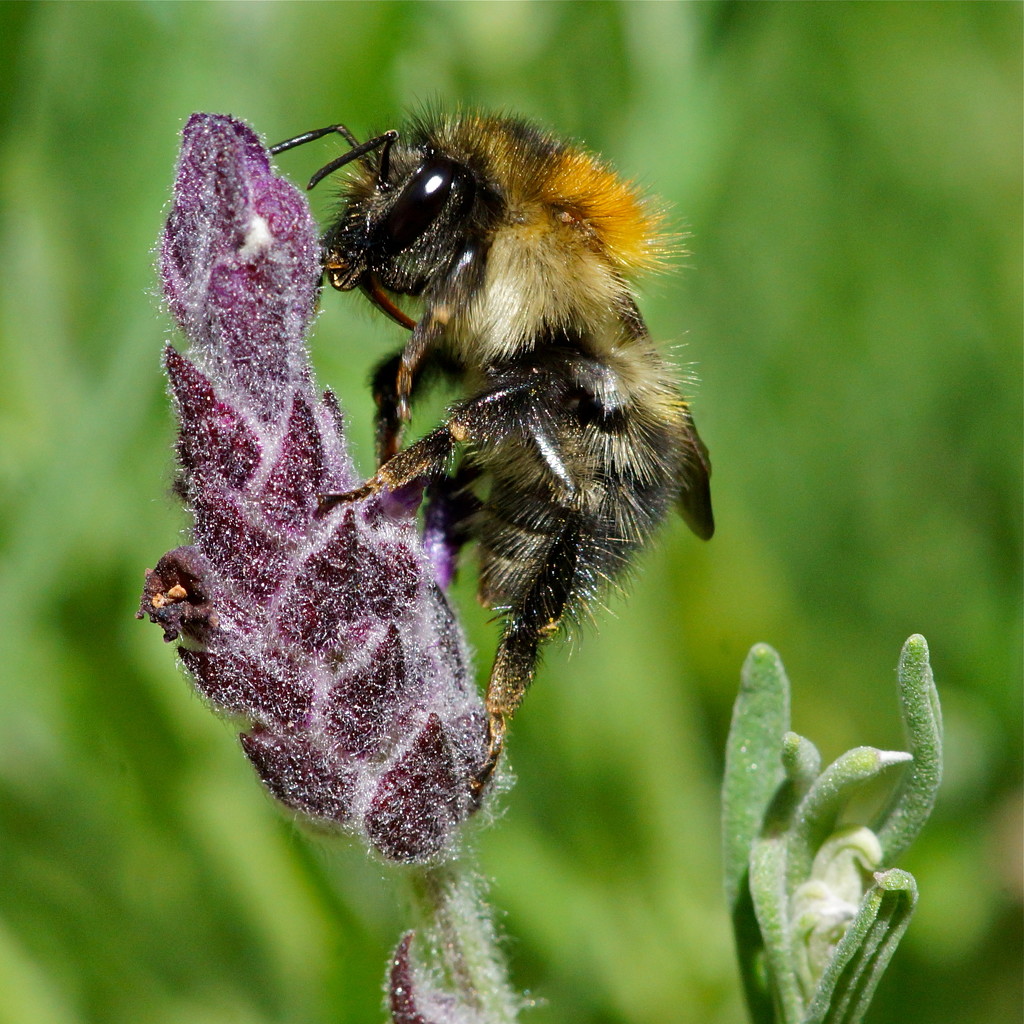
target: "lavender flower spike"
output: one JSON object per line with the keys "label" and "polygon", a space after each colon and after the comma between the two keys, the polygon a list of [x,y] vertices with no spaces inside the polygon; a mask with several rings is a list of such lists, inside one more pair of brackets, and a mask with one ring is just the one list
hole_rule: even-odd
{"label": "lavender flower spike", "polygon": [[180,488],[194,516],[193,544],[167,553],[148,574],[139,613],[162,625],[166,641],[183,639],[178,651],[199,692],[217,710],[243,719],[242,747],[266,787],[279,801],[319,826],[355,833],[387,860],[435,863],[453,855],[460,825],[477,807],[471,784],[487,756],[485,713],[467,668],[464,641],[416,533],[416,495],[381,496],[317,516],[318,494],[350,490],[356,483],[335,398],[316,392],[303,338],[315,312],[320,266],[316,228],[301,192],[271,173],[267,154],[250,128],[228,117],[196,113],[185,126],[170,215],[160,245],[160,268],[166,301],[189,342],[187,357],[167,346],[165,364],[180,425],[176,449],[181,468]]}

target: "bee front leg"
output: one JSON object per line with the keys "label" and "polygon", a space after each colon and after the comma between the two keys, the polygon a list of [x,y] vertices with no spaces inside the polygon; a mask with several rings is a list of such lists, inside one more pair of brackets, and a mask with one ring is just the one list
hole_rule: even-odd
{"label": "bee front leg", "polygon": [[402,350],[380,363],[373,372],[371,379],[372,392],[377,408],[375,423],[375,446],[378,465],[382,465],[398,452],[404,427],[410,418],[410,404],[427,370],[443,367],[443,361],[438,359],[435,344],[443,330],[445,321],[434,314],[429,314],[414,325],[409,340]]}
{"label": "bee front leg", "polygon": [[420,478],[431,479],[445,474],[456,442],[463,440],[452,423],[447,423],[396,454],[379,468],[376,474],[359,487],[345,493],[320,495],[317,516],[322,516],[338,505],[363,499],[379,492],[383,489],[395,490]]}
{"label": "bee front leg", "polygon": [[410,401],[421,372],[430,361],[437,343],[444,331],[447,323],[447,317],[429,309],[422,319],[416,323],[406,344],[400,353],[395,371],[395,393],[397,418],[402,425],[410,420]]}
{"label": "bee front leg", "polygon": [[[507,433],[510,414],[521,406],[525,395],[536,389],[536,382],[531,380],[512,387],[483,393],[454,407],[448,420],[441,426],[393,456],[381,465],[376,474],[360,487],[346,493],[321,495],[317,514],[322,515],[339,504],[360,500],[387,488],[392,490],[410,483],[419,478],[436,479],[446,474],[456,444],[471,441],[493,442]],[[404,350],[397,358],[403,366],[407,355]]]}

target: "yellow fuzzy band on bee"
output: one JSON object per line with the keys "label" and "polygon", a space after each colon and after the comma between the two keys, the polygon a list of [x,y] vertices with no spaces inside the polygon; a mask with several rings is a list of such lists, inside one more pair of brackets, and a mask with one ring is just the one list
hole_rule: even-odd
{"label": "yellow fuzzy band on bee", "polygon": [[[491,176],[500,182],[507,202],[523,217],[534,203],[540,203],[557,214],[562,210],[588,229],[608,260],[624,274],[660,268],[667,257],[680,251],[677,236],[663,233],[664,212],[634,184],[621,178],[594,155],[514,119],[485,115],[470,111],[439,117],[436,122],[426,122],[428,135],[440,150],[455,153],[472,164],[488,168]],[[523,131],[532,136],[524,144]],[[540,229],[540,211],[534,211]]]}
{"label": "yellow fuzzy band on bee", "polygon": [[541,199],[553,205],[565,208],[590,227],[614,263],[625,271],[650,269],[658,266],[673,248],[669,239],[660,233],[663,216],[638,191],[632,183],[624,181],[590,154],[573,149],[568,149],[559,154],[553,167],[540,183]]}

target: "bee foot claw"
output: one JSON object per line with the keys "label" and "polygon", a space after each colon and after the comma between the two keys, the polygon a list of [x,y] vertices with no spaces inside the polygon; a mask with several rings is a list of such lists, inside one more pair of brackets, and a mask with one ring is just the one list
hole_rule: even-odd
{"label": "bee foot claw", "polygon": [[323,494],[319,496],[317,509],[315,514],[317,518],[321,518],[338,505],[359,501],[378,491],[379,487],[374,481],[370,481],[358,488],[343,493]]}

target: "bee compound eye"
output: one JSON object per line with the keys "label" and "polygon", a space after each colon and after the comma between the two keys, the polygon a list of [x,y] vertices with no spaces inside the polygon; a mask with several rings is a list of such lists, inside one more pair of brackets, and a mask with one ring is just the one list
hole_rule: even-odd
{"label": "bee compound eye", "polygon": [[388,253],[397,253],[409,247],[425,233],[437,218],[448,201],[458,181],[465,178],[465,173],[459,164],[445,158],[435,157],[429,159],[412,175],[388,213],[380,229],[383,243]]}

